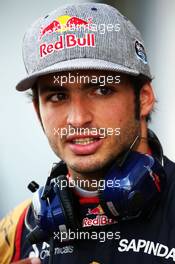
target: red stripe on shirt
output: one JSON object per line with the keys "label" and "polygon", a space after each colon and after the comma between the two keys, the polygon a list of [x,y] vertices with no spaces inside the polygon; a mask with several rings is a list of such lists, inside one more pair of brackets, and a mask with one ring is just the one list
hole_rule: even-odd
{"label": "red stripe on shirt", "polygon": [[15,240],[15,253],[13,258],[12,261],[16,261],[20,260],[21,250],[21,246],[22,234],[24,223],[24,221],[27,209],[28,209],[28,207],[26,208],[25,209],[21,215],[18,222],[16,231]]}

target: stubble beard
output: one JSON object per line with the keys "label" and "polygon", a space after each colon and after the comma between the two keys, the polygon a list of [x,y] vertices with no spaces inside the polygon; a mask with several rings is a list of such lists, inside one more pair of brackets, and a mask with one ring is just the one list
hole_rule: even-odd
{"label": "stubble beard", "polygon": [[[96,158],[95,154],[86,156],[87,157],[78,157],[75,161],[73,160],[69,160],[60,153],[57,141],[53,140],[52,139],[48,137],[49,143],[52,149],[59,158],[64,160],[69,168],[76,174],[80,174],[93,175],[91,176],[98,174],[100,175],[105,173],[114,161],[118,161],[117,160],[121,155],[121,154],[126,152],[130,147],[138,135],[140,135],[140,123],[138,120],[134,120],[134,123],[132,120],[127,128],[123,128],[119,136],[113,136],[114,139],[111,138],[112,143],[111,144],[106,151],[106,154],[102,153],[101,158],[99,154]],[[87,165],[83,166],[84,162]]]}

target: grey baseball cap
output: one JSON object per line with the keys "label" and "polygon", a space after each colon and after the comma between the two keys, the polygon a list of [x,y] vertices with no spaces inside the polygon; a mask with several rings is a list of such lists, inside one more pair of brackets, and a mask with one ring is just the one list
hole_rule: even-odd
{"label": "grey baseball cap", "polygon": [[28,75],[17,84],[16,89],[22,91],[32,88],[38,77],[47,74],[56,72],[88,69],[101,70],[109,70],[124,73],[135,76],[143,75],[149,79],[152,79],[142,38],[140,33],[131,22],[116,9],[113,7],[105,4],[91,3],[84,3],[82,4],[73,4],[60,7],[49,14],[39,19],[29,28],[24,37],[23,44],[23,58],[26,69]]}

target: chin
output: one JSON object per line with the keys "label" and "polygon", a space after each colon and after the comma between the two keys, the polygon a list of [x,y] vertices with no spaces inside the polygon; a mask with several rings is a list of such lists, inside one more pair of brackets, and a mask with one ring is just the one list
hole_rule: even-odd
{"label": "chin", "polygon": [[97,167],[93,166],[87,166],[73,165],[68,166],[74,171],[77,173],[84,174],[98,173],[99,169],[100,171],[99,167],[95,166]]}
{"label": "chin", "polygon": [[74,171],[78,173],[83,173],[81,174],[90,173],[97,173],[103,169],[103,171],[105,167],[109,166],[109,162],[111,165],[111,160],[106,160],[103,158],[98,159],[98,158],[93,157],[89,157],[83,158],[80,157],[76,160],[68,160],[68,162],[65,161],[70,168]]}

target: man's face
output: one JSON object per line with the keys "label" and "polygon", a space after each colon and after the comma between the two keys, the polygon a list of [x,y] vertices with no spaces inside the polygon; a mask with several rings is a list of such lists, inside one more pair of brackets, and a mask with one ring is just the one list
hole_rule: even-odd
{"label": "man's face", "polygon": [[[73,76],[89,76],[89,80],[77,83],[65,83],[60,86],[60,78],[58,74],[52,74],[38,78],[39,100],[39,109],[41,121],[45,132],[51,146],[56,155],[65,161],[70,170],[83,174],[99,172],[103,170],[125,150],[130,147],[137,135],[140,134],[140,122],[135,119],[135,98],[133,89],[129,81],[126,76],[121,75],[119,85],[116,80],[119,74],[106,72],[86,71],[72,72]],[[95,76],[99,77],[103,75],[116,77],[113,82],[102,85],[98,83],[94,83],[93,78]],[[59,135],[58,131],[69,131],[68,128],[74,128],[74,135]],[[105,129],[110,132],[108,135],[100,134]],[[68,76],[68,73],[61,73],[62,76]],[[81,129],[86,129],[84,133],[80,133]],[[120,135],[117,134],[120,130]]]}

